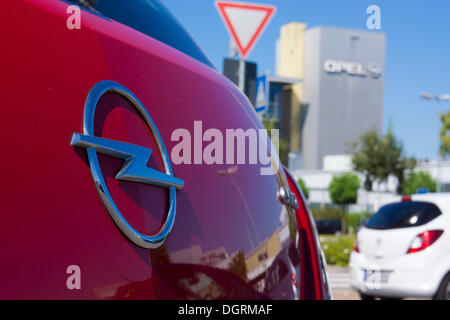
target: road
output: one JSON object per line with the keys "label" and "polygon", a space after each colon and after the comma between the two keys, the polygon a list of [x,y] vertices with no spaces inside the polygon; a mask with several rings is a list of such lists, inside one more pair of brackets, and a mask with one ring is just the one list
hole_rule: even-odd
{"label": "road", "polygon": [[349,269],[345,267],[327,266],[328,279],[330,285],[334,300],[360,300],[359,294],[350,287],[350,282]]}

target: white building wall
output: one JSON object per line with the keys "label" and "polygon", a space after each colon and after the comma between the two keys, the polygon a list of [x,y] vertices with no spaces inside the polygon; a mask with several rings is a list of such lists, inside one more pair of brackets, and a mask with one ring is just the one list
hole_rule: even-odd
{"label": "white building wall", "polygon": [[[357,204],[349,206],[350,212],[367,211],[376,211],[383,205],[401,200],[401,196],[397,195],[396,191],[397,187],[397,179],[394,177],[389,177],[387,183],[378,184],[374,182],[373,189],[375,191],[367,192],[363,188],[364,177],[360,174],[356,173],[351,170],[351,155],[333,155],[324,157],[324,170],[297,170],[292,173],[297,178],[302,178],[306,186],[309,190],[309,203],[313,205],[323,205],[332,203],[329,194],[328,187],[334,176],[352,172],[360,176],[361,188],[358,192]],[[419,161],[415,170],[429,172],[433,178],[439,178],[442,185],[450,185],[450,161],[440,161],[438,166],[437,161],[431,161],[423,162]]]}

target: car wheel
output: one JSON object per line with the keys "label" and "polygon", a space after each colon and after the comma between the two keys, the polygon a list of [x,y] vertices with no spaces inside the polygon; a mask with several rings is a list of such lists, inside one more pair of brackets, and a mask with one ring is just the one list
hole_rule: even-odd
{"label": "car wheel", "polygon": [[368,295],[361,293],[359,293],[361,300],[375,300],[375,297],[373,296]]}
{"label": "car wheel", "polygon": [[448,273],[444,278],[442,281],[440,286],[435,296],[434,297],[435,300],[450,300],[450,273]]}

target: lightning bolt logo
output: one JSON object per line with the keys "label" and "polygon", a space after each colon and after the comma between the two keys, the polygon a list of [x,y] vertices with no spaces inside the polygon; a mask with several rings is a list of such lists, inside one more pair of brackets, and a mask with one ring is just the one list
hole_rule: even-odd
{"label": "lightning bolt logo", "polygon": [[[184,188],[184,181],[175,177],[172,170],[170,159],[161,136],[156,126],[146,108],[132,92],[122,85],[114,81],[106,80],[94,85],[86,98],[83,125],[83,134],[73,133],[71,141],[71,146],[87,150],[86,151],[92,176],[98,193],[112,219],[116,225],[128,239],[138,246],[148,249],[154,249],[162,245],[167,238],[174,225],[176,212],[176,190]],[[159,231],[154,234],[146,234],[133,227],[126,219],[115,203],[109,191],[98,161],[97,153],[108,155],[125,161],[115,178],[121,180],[147,184],[167,188],[169,192],[167,214]],[[149,160],[152,154],[152,150],[138,145],[94,136],[94,127],[95,111],[101,97],[108,93],[117,94],[129,101],[140,114],[155,138],[158,150],[162,158],[164,166],[163,173],[147,166]]]}
{"label": "lightning bolt logo", "polygon": [[153,150],[141,146],[113,140],[92,136],[74,133],[71,142],[72,146],[86,149],[93,148],[98,152],[106,155],[122,159],[125,161],[122,167],[115,178],[119,180],[143,183],[168,188],[173,186],[178,190],[182,189],[184,185],[184,181],[173,176],[161,172],[148,167],[147,165]]}

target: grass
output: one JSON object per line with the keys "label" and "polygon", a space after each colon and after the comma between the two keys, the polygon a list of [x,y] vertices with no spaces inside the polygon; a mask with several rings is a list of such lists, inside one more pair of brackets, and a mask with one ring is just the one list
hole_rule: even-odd
{"label": "grass", "polygon": [[353,249],[355,243],[356,237],[355,235],[320,235],[320,239],[321,245],[325,255],[327,263],[331,265],[344,266],[348,266],[350,255]]}

